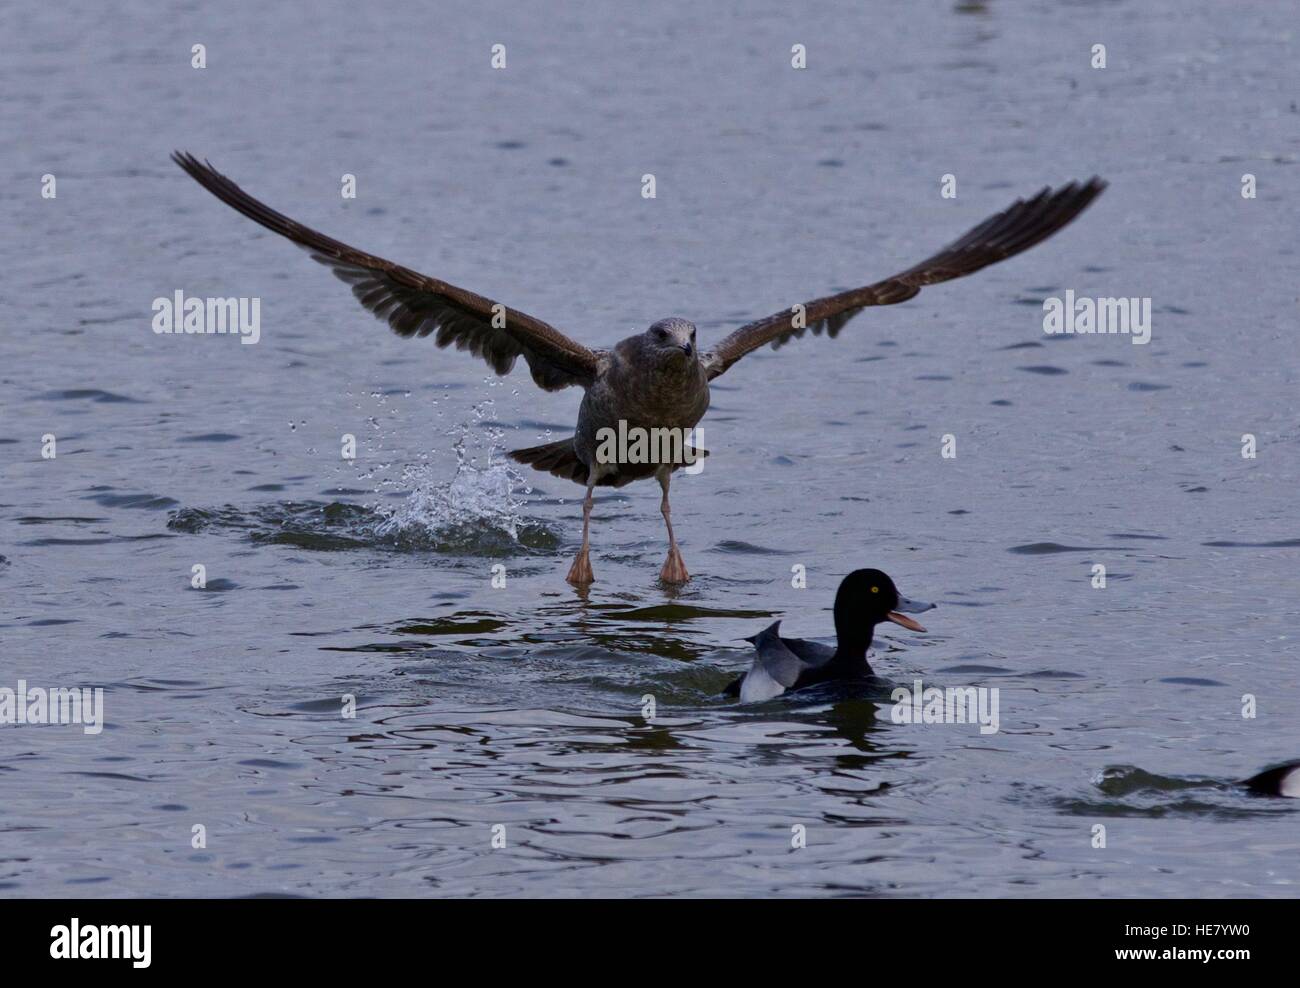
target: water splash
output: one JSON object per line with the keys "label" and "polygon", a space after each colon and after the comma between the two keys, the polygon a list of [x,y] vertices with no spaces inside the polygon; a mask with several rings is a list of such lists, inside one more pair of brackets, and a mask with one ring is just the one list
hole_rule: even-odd
{"label": "water splash", "polygon": [[462,534],[501,532],[512,540],[519,543],[522,529],[538,527],[523,516],[524,498],[532,489],[506,457],[503,431],[496,423],[495,405],[490,397],[473,406],[473,420],[463,421],[454,428],[451,448],[456,458],[456,469],[450,481],[441,480],[425,454],[419,463],[404,466],[399,484],[410,492],[399,505],[375,504],[372,509],[383,518],[375,527],[375,535],[382,539],[416,537],[426,533]]}
{"label": "water splash", "polygon": [[450,481],[439,480],[437,469],[428,464],[409,465],[403,469],[401,482],[411,493],[398,506],[376,505],[374,509],[384,519],[376,525],[376,534],[381,537],[409,534],[412,529],[433,531],[475,525],[499,528],[516,539],[522,519],[522,499],[515,493],[521,479],[503,458],[490,458],[482,468],[465,455],[463,437],[453,445],[458,457],[455,474]]}
{"label": "water splash", "polygon": [[[473,407],[473,418],[461,421],[449,431],[456,464],[454,475],[446,481],[446,466],[432,449],[420,454],[418,462],[404,466],[399,477],[383,476],[392,465],[369,455],[359,479],[371,481],[376,503],[285,501],[244,508],[230,504],[217,509],[185,508],[172,512],[167,526],[173,530],[194,533],[212,529],[242,530],[255,542],[326,551],[370,548],[391,551],[425,551],[468,557],[501,557],[531,553],[552,553],[561,541],[544,523],[524,516],[525,497],[533,490],[505,456],[504,431],[497,426],[493,402],[488,398]],[[376,418],[377,437],[371,445],[372,455],[383,444],[384,434]]]}

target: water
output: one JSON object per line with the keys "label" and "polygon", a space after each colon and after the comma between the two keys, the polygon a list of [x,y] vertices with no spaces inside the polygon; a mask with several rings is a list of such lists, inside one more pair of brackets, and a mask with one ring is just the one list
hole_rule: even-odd
{"label": "water", "polygon": [[[892,5],[794,15],[777,3],[730,15],[676,2],[635,11],[486,4],[323,5],[308,19],[264,5],[11,5],[0,13],[5,229],[0,346],[0,685],[103,686],[107,726],[0,728],[0,889],[7,895],[552,895],[1295,896],[1295,804],[1248,797],[1230,783],[1300,751],[1296,673],[1295,166],[1300,147],[1294,19],[1285,5],[1158,2]],[[390,335],[323,269],[217,203],[166,160],[173,147],[194,150],[275,206],[324,231],[547,319],[591,345],[606,345],[669,314],[693,318],[705,345],[750,318],[908,266],[1020,194],[1098,172],[1112,187],[1073,227],[1019,259],[855,320],[835,342],[812,338],[749,357],[718,382],[701,442],[713,452],[702,474],[675,483],[674,521],[693,580],[678,592],[654,581],[666,550],[653,483],[601,495],[593,522],[595,586],[583,595],[562,582],[580,533],[577,486],[509,472],[501,452],[567,434],[580,396],[537,392],[521,368],[502,383],[467,356]],[[789,634],[825,638],[838,578],[864,564],[888,570],[906,594],[938,601],[922,637],[888,626],[876,668],[899,683],[999,687],[1002,731],[893,724],[882,694],[736,707],[715,693],[748,662],[742,639],[780,615]],[[1153,297],[1153,341],[1044,336],[1040,301],[1064,293]],[[175,292],[261,297],[262,342],[153,335],[150,304]],[[789,68],[792,44],[808,45],[809,69]],[[357,175],[357,200],[338,196],[342,173]],[[488,68],[496,42],[507,44],[507,70]],[[207,45],[208,69],[190,68],[192,44]],[[957,199],[938,197],[941,175],[957,176]],[[642,174],[657,175],[657,199],[640,198]],[[43,174],[57,176],[57,199],[38,197]],[[1105,70],[1088,66],[1096,42],[1109,46]],[[1257,175],[1258,199],[1239,196],[1245,172]],[[357,462],[340,457],[343,434],[357,437]]]}

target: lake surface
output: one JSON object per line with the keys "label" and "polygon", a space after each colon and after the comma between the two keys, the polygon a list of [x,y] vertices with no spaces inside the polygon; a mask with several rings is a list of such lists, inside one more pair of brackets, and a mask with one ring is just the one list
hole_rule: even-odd
{"label": "lake surface", "polygon": [[[0,14],[5,235],[0,240],[0,684],[104,688],[105,727],[0,726],[0,893],[9,896],[1296,896],[1296,801],[1250,798],[1231,783],[1300,752],[1296,185],[1300,142],[1294,10],[1273,3],[990,3],[861,4],[797,15],[775,2],[728,14],[674,1],[635,11],[486,3],[313,6],[310,18],[264,4],[9,5]],[[669,314],[695,320],[704,347],[747,320],[906,268],[1022,194],[1099,173],[1111,187],[1074,225],[1022,257],[858,318],[840,334],[753,354],[717,382],[704,428],[705,470],[674,484],[674,523],[693,580],[677,591],[656,582],[666,549],[654,483],[600,494],[593,522],[595,585],[582,594],[562,581],[580,536],[580,487],[507,469],[503,451],[567,434],[581,395],[538,392],[522,367],[500,380],[469,356],[390,334],[324,269],[216,201],[166,160],[173,148],[191,150],[282,211],[339,238],[548,320],[591,346],[607,346]],[[895,683],[999,688],[1001,729],[894,723],[887,690],[739,706],[716,695],[750,660],[743,639],[780,616],[786,633],[827,640],[838,579],[862,565],[886,569],[907,595],[937,601],[921,636],[887,624],[875,666]],[[174,294],[261,298],[261,340],[153,334],[151,302]],[[1064,294],[1152,298],[1152,338],[1045,335],[1042,300]],[[342,435],[357,437],[356,462],[341,459]],[[357,199],[340,197],[341,175],[356,175]],[[791,69],[792,45],[806,45],[808,68]]]}

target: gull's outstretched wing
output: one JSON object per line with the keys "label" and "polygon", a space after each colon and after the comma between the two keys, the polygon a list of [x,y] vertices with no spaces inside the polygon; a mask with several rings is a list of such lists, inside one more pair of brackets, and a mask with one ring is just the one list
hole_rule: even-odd
{"label": "gull's outstretched wing", "polygon": [[785,310],[735,330],[701,358],[710,379],[718,376],[743,356],[771,342],[775,349],[809,331],[834,338],[845,324],[864,307],[899,303],[916,296],[922,287],[962,277],[1024,251],[1066,226],[1107,187],[1103,180],[1094,177],[1084,184],[1071,183],[1055,191],[1046,188],[1029,200],[1020,200],[983,222],[932,257],[899,274],[869,286],[806,302],[799,322],[794,310]]}
{"label": "gull's outstretched wing", "polygon": [[571,385],[589,386],[599,371],[599,355],[571,339],[547,323],[519,311],[502,307],[493,313],[494,303],[476,294],[348,246],[300,224],[258,201],[210,166],[187,153],[175,152],[171,157],[185,171],[219,199],[256,222],[308,250],[312,258],[332,268],[337,277],[349,284],[362,305],[403,337],[435,335],[438,347],[454,346],[483,358],[499,376],[509,372],[520,355],[527,361],[534,381],[545,390],[558,390]]}

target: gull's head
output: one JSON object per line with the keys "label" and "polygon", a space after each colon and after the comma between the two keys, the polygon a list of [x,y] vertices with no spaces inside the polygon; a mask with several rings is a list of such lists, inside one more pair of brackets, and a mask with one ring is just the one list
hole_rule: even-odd
{"label": "gull's head", "polygon": [[657,321],[645,332],[644,337],[652,350],[662,352],[667,356],[682,356],[692,359],[696,357],[696,326],[689,321],[681,318],[673,317]]}

